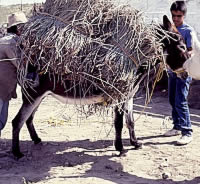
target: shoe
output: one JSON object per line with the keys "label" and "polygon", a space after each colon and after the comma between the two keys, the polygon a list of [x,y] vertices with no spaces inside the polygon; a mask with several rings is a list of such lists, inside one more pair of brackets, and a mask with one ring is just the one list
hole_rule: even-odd
{"label": "shoe", "polygon": [[179,145],[185,145],[189,143],[193,140],[192,136],[183,135],[179,140],[177,140],[176,144]]}
{"label": "shoe", "polygon": [[166,136],[174,136],[181,135],[181,131],[180,130],[172,129],[170,130],[169,130],[163,135]]}

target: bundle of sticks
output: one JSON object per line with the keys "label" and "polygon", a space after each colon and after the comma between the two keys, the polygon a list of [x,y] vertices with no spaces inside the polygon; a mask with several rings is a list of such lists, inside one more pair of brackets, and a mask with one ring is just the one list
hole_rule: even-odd
{"label": "bundle of sticks", "polygon": [[[67,77],[82,84],[89,81],[93,86],[102,90],[105,94],[109,94],[114,100],[119,99],[125,99],[129,93],[133,90],[135,82],[138,78],[137,73],[138,68],[142,65],[149,66],[155,64],[157,60],[162,58],[162,49],[161,44],[157,37],[154,24],[146,24],[143,14],[139,11],[127,5],[117,6],[110,0],[46,0],[43,8],[44,12],[36,12],[24,26],[21,41],[23,48],[24,55],[22,63],[31,64],[38,67],[40,72],[54,74],[62,77]],[[20,71],[27,68],[23,66]]]}

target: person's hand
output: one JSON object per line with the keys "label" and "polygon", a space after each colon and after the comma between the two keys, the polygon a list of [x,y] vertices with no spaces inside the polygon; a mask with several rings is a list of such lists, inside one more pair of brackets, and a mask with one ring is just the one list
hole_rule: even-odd
{"label": "person's hand", "polygon": [[181,79],[186,80],[189,75],[188,76],[188,72],[185,71],[181,73],[180,76]]}
{"label": "person's hand", "polygon": [[189,57],[192,57],[193,52],[191,51],[193,50],[189,51],[188,52]]}

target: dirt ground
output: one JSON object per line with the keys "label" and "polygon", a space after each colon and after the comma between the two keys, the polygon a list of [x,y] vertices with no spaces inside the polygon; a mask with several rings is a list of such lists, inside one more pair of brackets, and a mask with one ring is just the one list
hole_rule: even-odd
{"label": "dirt ground", "polygon": [[[21,102],[20,92],[18,92],[18,99],[11,101],[10,106],[8,123],[3,131],[0,141],[0,184],[93,184],[169,184],[173,183],[180,184],[196,184],[200,183],[200,153],[199,149],[200,141],[200,110],[191,109],[191,117],[194,131],[193,138],[193,142],[186,146],[176,146],[174,144],[178,137],[163,137],[162,134],[172,127],[170,116],[170,107],[165,93],[156,93],[148,107],[136,122],[136,132],[138,137],[143,144],[143,148],[139,150],[135,150],[129,145],[128,129],[124,126],[123,133],[123,140],[124,146],[127,151],[124,157],[119,157],[113,146],[114,134],[113,120],[111,115],[105,116],[104,117],[95,115],[86,119],[86,118],[74,111],[73,106],[67,106],[57,101],[51,97],[46,98],[40,106],[36,113],[34,122],[39,136],[43,142],[38,145],[34,145],[31,141],[26,126],[23,127],[20,135],[21,143],[21,149],[26,156],[18,161],[13,158],[10,152],[11,146],[11,135],[12,129],[11,122],[19,109]],[[137,119],[143,109],[141,105],[143,100],[139,98],[136,102],[135,111],[135,118]]]}

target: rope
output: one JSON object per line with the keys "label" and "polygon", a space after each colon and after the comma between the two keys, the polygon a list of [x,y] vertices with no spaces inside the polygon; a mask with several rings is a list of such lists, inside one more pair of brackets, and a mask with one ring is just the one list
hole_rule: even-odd
{"label": "rope", "polygon": [[174,71],[173,72],[177,74],[175,75],[178,75],[186,71],[184,70],[186,69],[182,68]]}

